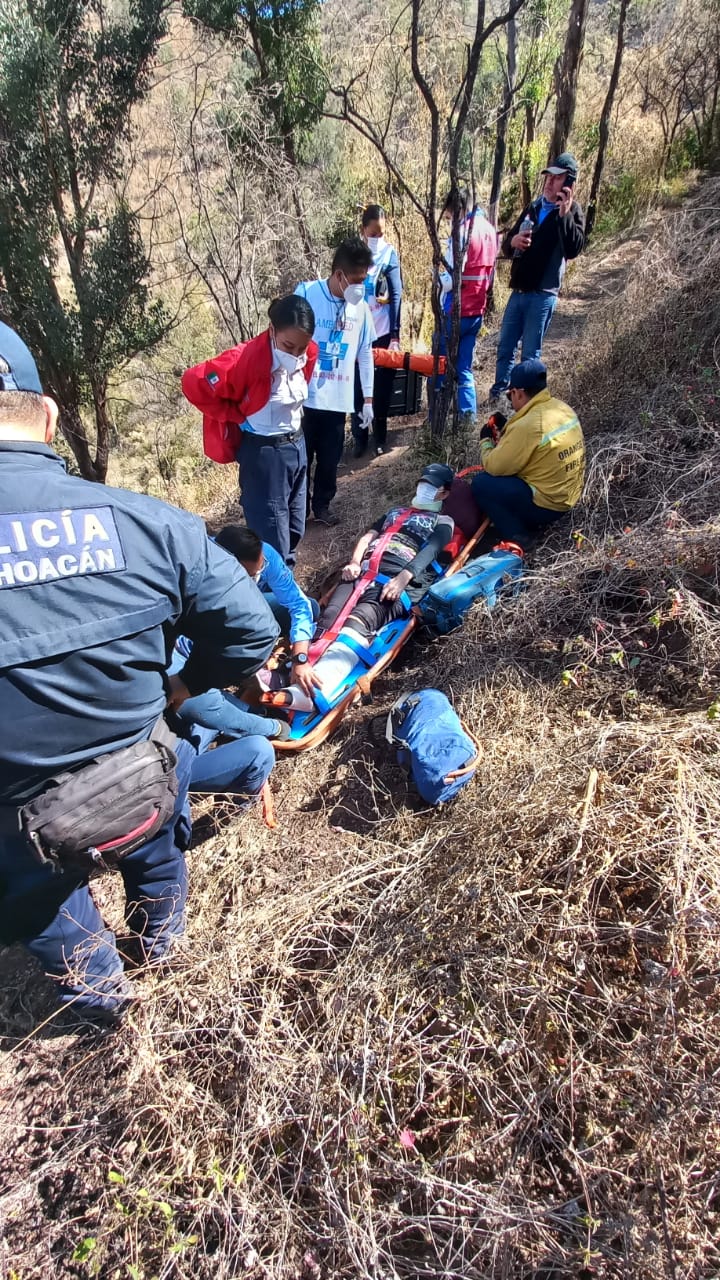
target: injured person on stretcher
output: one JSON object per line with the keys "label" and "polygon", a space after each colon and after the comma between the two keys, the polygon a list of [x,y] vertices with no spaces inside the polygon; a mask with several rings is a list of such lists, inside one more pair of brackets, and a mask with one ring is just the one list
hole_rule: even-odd
{"label": "injured person on stretcher", "polygon": [[377,520],[359,540],[348,563],[341,569],[341,581],[321,610],[316,636],[308,656],[321,683],[312,700],[298,684],[263,696],[263,701],[288,710],[309,712],[315,704],[321,712],[331,707],[346,678],[368,650],[375,634],[388,623],[409,615],[412,605],[444,571],[437,558],[453,539],[454,519],[440,510],[454,480],[453,469],[441,463],[432,463],[423,470],[410,506],[396,506]]}

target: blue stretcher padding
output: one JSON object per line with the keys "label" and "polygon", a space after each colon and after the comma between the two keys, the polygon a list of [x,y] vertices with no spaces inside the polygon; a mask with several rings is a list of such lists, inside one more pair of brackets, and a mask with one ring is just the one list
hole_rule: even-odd
{"label": "blue stretcher padding", "polygon": [[[463,568],[435,583],[421,599],[418,608],[422,620],[442,635],[459,627],[474,601],[484,598],[489,608],[493,608],[501,591],[510,589],[517,590],[523,564],[522,558],[511,551],[499,549],[472,560],[468,560]],[[356,686],[359,678],[393,648],[408,626],[409,618],[401,618],[389,623],[378,631],[367,647],[362,647],[344,634],[341,642],[357,652],[357,663],[330,698],[318,691],[315,708],[309,713],[290,712],[290,740],[300,740],[310,734],[323,720]],[[410,602],[402,599],[407,609]]]}
{"label": "blue stretcher padding", "polygon": [[[321,692],[316,698],[316,708],[311,712],[290,712],[290,739],[302,739],[323,720],[325,716],[346,696],[357,683],[359,677],[385,655],[394,645],[408,625],[408,618],[400,618],[387,624],[377,632],[362,656],[358,655],[358,663],[328,700]],[[356,645],[348,643],[348,647],[358,650]],[[344,635],[341,643],[347,643]]]}

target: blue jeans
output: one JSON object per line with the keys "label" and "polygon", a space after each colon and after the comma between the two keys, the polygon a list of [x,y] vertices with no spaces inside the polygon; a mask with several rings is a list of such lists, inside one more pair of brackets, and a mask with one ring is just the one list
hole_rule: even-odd
{"label": "blue jeans", "polygon": [[501,539],[518,543],[524,550],[529,548],[540,530],[556,522],[566,513],[554,511],[539,506],[533,502],[533,492],[530,486],[518,476],[494,476],[482,471],[474,477],[471,483],[471,491],[479,507],[489,518]]}
{"label": "blue jeans", "polygon": [[543,291],[531,292],[512,291],[504,313],[498,345],[495,379],[489,397],[494,398],[507,390],[517,348],[521,343],[521,359],[540,358],[543,341],[557,304],[557,295]]}
{"label": "blue jeans", "polygon": [[[178,713],[178,719],[198,751],[204,752],[218,734],[236,737],[253,736],[272,737],[278,732],[277,722],[251,712],[247,704],[225,690],[213,689],[190,698],[183,703]],[[200,729],[212,731],[213,736],[207,739],[199,733]]]}
{"label": "blue jeans", "polygon": [[[477,336],[482,326],[484,316],[461,317],[456,371],[457,377],[457,404],[458,412],[475,414],[477,410],[477,398],[472,366]],[[451,318],[449,314],[445,316],[445,324],[440,334],[438,349],[439,354],[446,355],[450,336]],[[441,375],[436,382],[436,387],[440,387],[445,380]]]}
{"label": "blue jeans", "polygon": [[192,765],[189,788],[192,793],[224,793],[242,797],[250,802],[259,794],[273,767],[275,760],[274,750],[268,738],[256,734],[243,736],[217,747],[210,752],[209,747],[219,735],[218,731],[195,724],[192,728],[192,743],[197,753]]}
{"label": "blue jeans", "polygon": [[[247,704],[225,690],[211,689],[203,693],[186,699],[177,713],[180,731],[192,744],[198,758],[193,762],[191,790],[210,791],[227,791],[239,794],[253,794],[261,789],[274,761],[274,752],[259,744],[260,739],[276,735],[279,730],[278,721],[252,713]],[[201,758],[220,734],[242,739],[251,746],[238,745],[235,751],[221,747],[214,750],[208,760]],[[168,674],[178,674],[186,661],[175,648],[168,669]],[[223,780],[223,785],[211,786],[211,780],[215,771]],[[201,779],[209,785],[194,786]],[[229,778],[233,785],[225,785]],[[263,776],[257,781],[260,771]]]}
{"label": "blue jeans", "polygon": [[305,531],[307,498],[307,457],[304,437],[300,433],[296,442],[269,443],[268,438],[243,431],[237,455],[241,494],[241,503],[247,526],[255,531],[262,540],[271,544],[291,568],[296,560],[296,551]]}
{"label": "blue jeans", "polygon": [[[22,837],[0,837],[0,881],[2,885],[0,932],[4,940],[22,942],[49,976],[58,980],[58,994],[62,1004],[71,1004],[80,1014],[119,1009],[127,992],[122,960],[117,950],[114,933],[106,928],[88,889],[87,877],[80,872],[56,873],[37,862]],[[182,741],[177,746],[179,792],[172,817],[151,841],[122,860],[119,866],[126,897],[125,921],[129,930],[140,935],[145,956],[156,959],[166,953],[173,938],[183,934],[187,881],[184,852],[189,846],[191,827],[187,796],[194,753],[190,744]]]}

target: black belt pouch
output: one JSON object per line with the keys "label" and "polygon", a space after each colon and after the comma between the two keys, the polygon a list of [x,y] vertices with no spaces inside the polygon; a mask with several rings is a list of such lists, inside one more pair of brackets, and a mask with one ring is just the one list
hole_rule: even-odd
{"label": "black belt pouch", "polygon": [[25,835],[39,860],[60,869],[108,869],[152,838],[173,814],[178,791],[176,771],[177,758],[168,743],[169,732],[163,723],[161,731],[153,730],[153,738],[96,758],[76,771],[63,772],[50,779],[44,791],[18,810],[18,827]]}

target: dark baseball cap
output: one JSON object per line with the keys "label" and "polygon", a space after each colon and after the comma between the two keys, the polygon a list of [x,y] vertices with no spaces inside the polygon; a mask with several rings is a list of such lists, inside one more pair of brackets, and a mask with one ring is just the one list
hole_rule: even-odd
{"label": "dark baseball cap", "polygon": [[446,487],[450,487],[454,479],[454,471],[448,465],[437,462],[428,465],[421,473],[421,479],[433,485],[437,488]]}
{"label": "dark baseball cap", "polygon": [[0,390],[11,392],[28,392],[42,395],[43,391],[35,362],[28,348],[16,332],[4,323],[0,321]]}
{"label": "dark baseball cap", "polygon": [[544,174],[557,175],[565,173],[574,181],[578,178],[578,163],[574,156],[570,153],[562,153],[553,160],[551,165],[540,171]]}
{"label": "dark baseball cap", "polygon": [[537,392],[546,388],[547,382],[547,368],[542,361],[536,358],[530,358],[516,364],[511,371],[509,382],[510,388],[523,390],[527,392]]}

